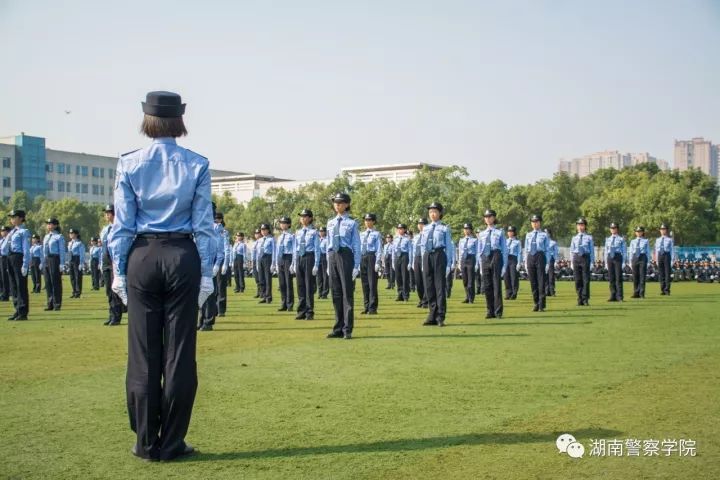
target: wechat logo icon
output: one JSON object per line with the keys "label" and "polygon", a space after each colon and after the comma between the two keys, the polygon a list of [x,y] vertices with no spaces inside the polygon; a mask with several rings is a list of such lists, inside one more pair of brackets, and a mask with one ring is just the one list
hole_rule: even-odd
{"label": "wechat logo icon", "polygon": [[557,438],[556,443],[559,453],[567,453],[570,457],[575,458],[583,458],[585,451],[584,446],[576,440],[574,436],[570,434],[564,433]]}

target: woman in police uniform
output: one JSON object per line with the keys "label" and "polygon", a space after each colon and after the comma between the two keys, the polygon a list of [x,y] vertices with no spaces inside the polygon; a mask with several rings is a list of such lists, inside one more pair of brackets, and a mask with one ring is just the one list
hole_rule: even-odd
{"label": "woman in police uniform", "polygon": [[43,240],[44,266],[44,270],[47,299],[47,305],[44,311],[60,310],[62,302],[62,281],[61,272],[65,270],[65,256],[66,252],[64,236],[61,234],[58,219],[54,218],[48,218],[46,224],[47,233]]}
{"label": "woman in police uniform", "polygon": [[213,261],[215,250],[211,202],[209,164],[207,159],[176,144],[175,138],[187,134],[182,118],[185,108],[179,95],[169,92],[150,92],[142,105],[145,114],[141,131],[154,140],[150,146],[121,156],[118,163],[115,192],[115,219],[109,244],[114,270],[113,289],[128,307],[128,338],[127,403],[131,427],[136,434],[136,443],[132,449],[134,455],[147,459],[170,460],[195,451],[184,439],[188,429],[197,387],[195,323],[199,308],[213,291]]}
{"label": "woman in police uniform", "polygon": [[71,285],[73,290],[71,298],[80,298],[82,293],[83,277],[85,258],[85,246],[81,239],[79,229],[70,228],[68,232],[71,240],[68,244],[68,253],[70,257],[69,268]]}

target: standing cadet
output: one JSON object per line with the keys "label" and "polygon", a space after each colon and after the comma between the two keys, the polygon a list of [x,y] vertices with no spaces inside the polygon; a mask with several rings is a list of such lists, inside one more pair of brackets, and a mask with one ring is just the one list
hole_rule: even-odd
{"label": "standing cadet", "polygon": [[622,302],[624,297],[623,292],[623,267],[626,263],[627,251],[627,247],[624,238],[619,235],[619,225],[613,221],[610,225],[611,235],[606,238],[604,256],[608,271],[610,294],[608,302]]}
{"label": "standing cadet", "polygon": [[364,217],[364,222],[367,229],[360,234],[361,248],[361,266],[360,275],[363,293],[363,309],[360,314],[365,314],[376,315],[378,307],[378,271],[380,271],[380,266],[382,250],[382,238],[380,233],[374,228],[376,221],[376,215],[373,213],[367,213]]}
{"label": "standing cadet", "polygon": [[408,229],[407,233],[407,237],[409,241],[408,252],[408,276],[409,290],[412,292],[416,291],[415,278],[412,271],[413,267],[413,252],[412,248],[414,240],[414,235],[412,231]]}
{"label": "standing cadet", "polygon": [[463,226],[465,236],[458,241],[459,262],[465,293],[465,298],[461,303],[474,303],[476,293],[475,274],[477,267],[477,238],[473,233],[473,227],[471,223],[465,223]]}
{"label": "standing cadet", "polygon": [[228,273],[232,264],[231,258],[232,256],[232,251],[229,238],[229,234],[225,228],[224,215],[222,212],[216,212],[214,216],[214,227],[217,233],[219,233],[222,239],[223,258],[223,262],[220,268],[219,274],[217,276],[217,309],[219,317],[224,317],[226,313],[227,303]]}
{"label": "standing cadet", "polygon": [[508,262],[505,271],[505,282],[506,292],[505,299],[516,300],[519,288],[519,275],[521,252],[522,248],[520,242],[516,237],[516,227],[509,225],[507,231],[507,238],[506,242],[508,255]]}
{"label": "standing cadet", "polygon": [[421,243],[424,247],[423,262],[424,283],[429,305],[429,312],[423,325],[436,325],[443,327],[445,323],[447,299],[446,291],[447,279],[454,267],[455,251],[449,227],[440,221],[443,214],[443,205],[438,202],[433,202],[427,207],[430,224],[423,230]]}
{"label": "standing cadet", "polygon": [[[477,268],[475,270],[475,279],[476,291],[476,295],[480,295],[483,294],[482,279],[482,273],[481,269]],[[479,234],[484,230],[480,227],[477,227],[475,231],[475,238],[478,238]]]}
{"label": "standing cadet", "polygon": [[409,265],[410,241],[406,234],[407,228],[406,224],[401,223],[396,226],[396,235],[393,242],[392,257],[392,264],[394,268],[397,288],[397,294],[396,301],[409,301]]}
{"label": "standing cadet", "polygon": [[546,291],[546,296],[556,296],[556,292],[555,285],[556,281],[555,274],[555,264],[559,257],[559,248],[557,243],[552,236],[552,232],[548,227],[544,230],[548,237],[549,246],[548,253],[548,264],[547,273],[545,277]]}
{"label": "standing cadet", "polygon": [[636,238],[630,242],[629,255],[631,261],[633,281],[633,293],[632,298],[645,298],[645,287],[647,267],[648,262],[651,257],[650,252],[649,242],[645,237],[645,230],[644,226],[638,226],[634,229]]}
{"label": "standing cadet", "polygon": [[70,281],[73,291],[71,298],[80,298],[82,291],[83,275],[85,260],[85,246],[80,237],[80,233],[78,229],[71,228],[68,232],[71,240],[68,244],[69,264]]}
{"label": "standing cadet", "polygon": [[320,239],[320,248],[319,252],[320,256],[320,263],[318,277],[318,288],[319,290],[318,299],[327,299],[329,292],[329,281],[327,259],[327,245],[328,247],[327,231],[325,226],[321,226],[318,231]]}
{"label": "standing cadet", "polygon": [[496,211],[489,209],[484,212],[484,220],[487,227],[478,237],[477,252],[477,263],[482,274],[483,284],[486,300],[486,319],[493,318],[502,318],[503,310],[502,278],[505,274],[507,263],[507,250],[504,231],[496,226]]}
{"label": "standing cadet", "polygon": [[275,262],[275,241],[270,232],[270,226],[264,222],[260,227],[262,237],[260,239],[257,253],[258,273],[259,278],[262,288],[259,303],[272,303],[272,267]]}
{"label": "standing cadet", "polygon": [[585,218],[581,217],[576,221],[576,228],[578,233],[572,238],[570,246],[571,266],[573,274],[577,296],[577,306],[589,306],[590,289],[591,269],[595,261],[594,252],[594,244],[592,236],[586,232],[587,222]]}
{"label": "standing cadet", "polygon": [[32,234],[31,241],[32,241],[32,245],[30,249],[31,261],[31,266],[30,266],[33,285],[32,293],[41,293],[41,275],[44,265],[44,260],[42,244],[40,242],[39,236],[36,234]]}
{"label": "standing cadet", "polygon": [[221,270],[225,262],[225,239],[223,235],[223,229],[221,223],[216,223],[215,203],[211,201],[211,207],[213,214],[213,230],[214,248],[215,254],[212,269],[212,274],[213,290],[208,296],[205,302],[200,308],[200,312],[199,321],[197,329],[201,331],[212,331],[219,312],[219,293]]}
{"label": "standing cadet", "polygon": [[29,301],[27,276],[29,271],[30,263],[30,239],[31,235],[25,226],[25,211],[21,210],[11,210],[9,214],[13,228],[9,234],[7,242],[9,246],[8,260],[9,266],[9,278],[11,286],[11,292],[14,292],[13,301],[15,309],[14,314],[7,318],[10,320],[26,320],[29,312]]}
{"label": "standing cadet", "polygon": [[112,291],[112,285],[114,277],[113,269],[112,256],[109,250],[109,245],[110,237],[115,217],[115,209],[113,204],[107,204],[103,210],[104,217],[107,223],[100,233],[101,251],[99,269],[102,273],[108,305],[108,318],[103,325],[112,326],[120,325],[124,308],[123,302],[116,292]]}
{"label": "standing cadet", "polygon": [[394,245],[393,242],[393,237],[390,233],[385,236],[385,244],[383,247],[383,260],[384,258],[383,271],[387,280],[387,284],[386,289],[395,289],[395,274],[394,267],[392,262]]}
{"label": "standing cadet", "polygon": [[661,289],[661,295],[670,295],[670,290],[672,279],[672,270],[671,266],[675,260],[674,249],[674,243],[672,237],[668,236],[669,227],[666,223],[662,223],[659,229],[660,233],[660,237],[655,240],[654,257],[658,267],[658,277]]}
{"label": "standing cadet", "polygon": [[277,243],[272,272],[277,272],[281,297],[281,305],[278,311],[293,311],[294,301],[294,290],[292,274],[295,272],[291,269],[293,261],[293,254],[295,250],[295,236],[288,231],[291,221],[289,217],[280,217],[279,224],[281,232],[277,239]]}
{"label": "standing cadet", "polygon": [[420,218],[417,223],[418,231],[418,235],[413,238],[413,242],[411,244],[411,260],[412,274],[415,279],[416,290],[419,300],[417,306],[419,308],[428,308],[427,297],[425,289],[422,267],[422,261],[424,250],[424,246],[421,241],[422,232],[427,224],[428,222],[426,218]]}
{"label": "standing cadet", "polygon": [[98,246],[98,237],[91,237],[90,241],[91,245],[89,252],[90,260],[90,270],[92,285],[92,290],[99,290],[100,286],[100,281],[101,273],[99,269],[101,252],[102,248]]}
{"label": "standing cadet", "polygon": [[253,274],[256,284],[256,294],[253,298],[260,298],[264,291],[264,287],[260,274],[260,265],[259,261],[260,255],[259,255],[261,243],[260,239],[262,238],[261,230],[258,228],[254,230],[254,241],[251,252],[251,258]]}
{"label": "standing cadet", "polygon": [[299,213],[301,225],[295,234],[293,243],[294,247],[292,262],[292,270],[296,275],[298,290],[298,304],[296,320],[314,320],[314,296],[316,289],[316,278],[320,264],[320,237],[313,224],[313,212],[308,209],[304,209]]}
{"label": "standing cadet", "polygon": [[531,217],[532,230],[526,235],[524,252],[525,258],[525,265],[531,285],[534,305],[533,312],[544,311],[546,307],[545,280],[545,275],[547,272],[547,264],[549,252],[549,241],[546,233],[541,230],[542,217],[536,214]]}
{"label": "standing cadet", "polygon": [[237,232],[235,241],[232,252],[233,262],[233,270],[235,286],[233,291],[236,293],[243,293],[245,289],[245,275],[244,270],[247,248],[244,239],[244,232]]}
{"label": "standing cadet", "polygon": [[336,215],[327,222],[327,229],[330,234],[327,253],[329,274],[335,314],[335,323],[332,331],[326,337],[331,338],[338,338],[351,339],[354,325],[354,290],[355,280],[360,272],[360,262],[361,258],[359,230],[356,221],[349,216],[351,199],[347,193],[337,193],[333,198],[333,205]]}
{"label": "standing cadet", "polygon": [[194,326],[199,309],[213,290],[213,262],[215,246],[213,236],[209,165],[207,159],[176,144],[175,137],[187,134],[182,118],[185,106],[178,95],[170,92],[150,92],[143,104],[145,115],[141,129],[144,134],[154,139],[150,146],[121,156],[117,169],[116,187],[114,192],[116,215],[109,246],[114,270],[113,289],[128,306],[128,343],[127,402],[131,428],[137,434],[132,453],[141,458],[167,460],[193,453],[194,448],[185,442],[197,389],[196,332]]}
{"label": "standing cadet", "polygon": [[45,262],[45,267],[44,271],[47,299],[47,303],[45,311],[60,311],[62,302],[62,280],[61,273],[66,271],[65,255],[66,255],[65,239],[60,230],[58,218],[49,218],[46,222],[47,233],[43,240],[43,250]]}
{"label": "standing cadet", "polygon": [[11,229],[7,226],[3,225],[0,229],[1,238],[0,239],[0,301],[9,301],[11,296],[10,291],[9,268],[8,258],[9,246],[7,242],[7,238]]}

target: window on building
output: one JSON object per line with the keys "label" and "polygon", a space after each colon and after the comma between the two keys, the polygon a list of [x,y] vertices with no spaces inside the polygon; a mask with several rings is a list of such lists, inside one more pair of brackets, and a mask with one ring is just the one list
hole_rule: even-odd
{"label": "window on building", "polygon": [[76,165],[76,171],[75,173],[78,177],[81,173],[81,167],[80,165]]}
{"label": "window on building", "polygon": [[79,183],[76,183],[75,186],[75,193],[78,193],[79,195],[81,186]]}
{"label": "window on building", "polygon": [[58,192],[65,192],[65,182],[58,182]]}
{"label": "window on building", "polygon": [[92,176],[95,177],[99,177],[100,175],[100,171],[101,169],[97,167],[92,167]]}
{"label": "window on building", "polygon": [[70,164],[65,164],[65,172],[68,176],[69,175],[72,173],[72,165]]}
{"label": "window on building", "polygon": [[3,197],[3,203],[7,203],[6,204],[10,202],[11,198],[12,197],[5,196],[7,197]]}
{"label": "window on building", "polygon": [[66,182],[66,186],[65,191],[69,193],[70,191],[71,193],[71,185],[70,187],[71,183],[70,182]]}
{"label": "window on building", "polygon": [[92,194],[95,195],[99,195],[99,186],[97,184],[93,184],[92,187]]}
{"label": "window on building", "polygon": [[64,174],[65,172],[65,164],[61,163],[59,163],[57,169],[57,173],[60,174]]}
{"label": "window on building", "polygon": [[46,173],[47,172],[53,173],[53,163],[51,162],[47,162],[45,166]]}
{"label": "window on building", "polygon": [[87,166],[82,166],[81,169],[81,173],[84,177],[88,176],[88,170],[89,170]]}
{"label": "window on building", "polygon": [[47,191],[53,191],[53,181],[47,181]]}
{"label": "window on building", "polygon": [[100,195],[105,195],[104,185],[100,185]]}
{"label": "window on building", "polygon": [[11,188],[11,178],[9,177],[3,177],[3,182],[2,180],[3,187],[9,188],[10,186]]}
{"label": "window on building", "polygon": [[82,184],[82,186],[81,193],[86,194],[88,193],[88,184]]}
{"label": "window on building", "polygon": [[108,178],[113,179],[115,178],[115,175],[116,173],[114,169],[108,169]]}
{"label": "window on building", "polygon": [[100,178],[104,178],[104,170],[103,168],[99,168]]}
{"label": "window on building", "polygon": [[11,166],[11,158],[9,157],[4,157],[3,156],[2,161],[3,168],[10,168]]}

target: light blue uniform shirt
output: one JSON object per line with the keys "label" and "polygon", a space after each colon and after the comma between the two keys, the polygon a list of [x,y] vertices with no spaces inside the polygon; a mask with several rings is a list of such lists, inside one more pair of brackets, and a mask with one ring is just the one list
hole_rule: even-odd
{"label": "light blue uniform shirt", "polygon": [[7,256],[9,252],[9,235],[7,235],[1,239],[0,240],[0,255],[3,256]]}
{"label": "light blue uniform shirt", "polygon": [[269,255],[272,259],[271,266],[275,265],[275,256],[276,252],[275,245],[275,240],[272,235],[268,234],[267,236],[262,236],[257,242],[257,249],[256,256],[258,263],[265,256]]}
{"label": "light blue uniform shirt", "polygon": [[475,236],[465,236],[459,240],[457,246],[459,254],[460,263],[462,264],[465,260],[468,255],[477,256],[477,245],[478,241]]}
{"label": "light blue uniform shirt", "polygon": [[233,246],[233,262],[236,257],[241,256],[242,256],[245,261],[246,258],[247,246],[244,241],[236,241],[234,245]]}
{"label": "light blue uniform shirt", "polygon": [[65,258],[66,252],[65,243],[65,239],[63,235],[54,230],[54,231],[45,235],[43,242],[43,252],[46,259],[49,255],[58,255],[59,257],[61,266],[65,264]]}
{"label": "light blue uniform shirt", "polygon": [[630,258],[637,257],[641,255],[645,255],[646,259],[650,259],[651,254],[649,244],[649,240],[643,237],[637,237],[630,241],[629,254]]}
{"label": "light blue uniform shirt", "polygon": [[286,230],[281,232],[277,238],[276,245],[276,251],[273,265],[277,267],[277,263],[283,255],[293,255],[295,248],[295,235],[288,230]]}
{"label": "light blue uniform shirt", "polygon": [[411,242],[410,246],[411,266],[413,262],[413,259],[417,257],[421,257],[424,252],[424,247],[421,242],[422,236],[420,231],[418,234],[414,236]]}
{"label": "light blue uniform shirt", "polygon": [[521,244],[519,240],[515,237],[506,239],[507,249],[509,257],[511,255],[515,256],[519,259],[521,255]]}
{"label": "light blue uniform shirt", "polygon": [[406,252],[409,256],[411,242],[408,236],[406,235],[401,236],[397,235],[393,240],[392,263],[394,266],[399,256]]}
{"label": "light blue uniform shirt", "polygon": [[654,249],[656,254],[659,255],[665,253],[670,254],[673,262],[676,260],[674,252],[674,242],[672,237],[666,236],[661,236],[656,239]]}
{"label": "light blue uniform shirt", "polygon": [[546,233],[541,230],[534,230],[526,234],[524,254],[524,262],[527,263],[527,257],[535,254],[539,252],[544,254],[546,261],[546,265],[549,260],[549,239]]}
{"label": "light blue uniform shirt", "polygon": [[550,238],[549,243],[549,261],[552,260],[557,261],[559,257],[559,249],[558,245],[556,241]]}
{"label": "light blue uniform shirt", "polygon": [[101,248],[97,246],[91,246],[90,249],[89,254],[91,259],[97,260],[99,261],[100,260],[101,252]]}
{"label": "light blue uniform shirt", "polygon": [[319,267],[320,261],[320,239],[318,231],[314,226],[310,225],[306,227],[301,228],[296,231],[294,240],[295,250],[293,253],[293,259],[292,264],[295,269],[297,266],[297,259],[301,257],[306,253],[316,253],[314,259],[314,267]]}
{"label": "light blue uniform shirt", "polygon": [[591,234],[585,232],[583,233],[578,233],[572,238],[570,246],[570,252],[571,256],[578,255],[582,256],[585,255],[589,255],[589,260],[592,265],[595,261],[594,253],[595,255],[594,242]]}
{"label": "light blue uniform shirt", "polygon": [[605,243],[605,255],[606,262],[610,262],[608,261],[617,254],[621,254],[623,264],[626,263],[627,251],[627,246],[623,237],[619,235],[612,235],[607,237]]}
{"label": "light blue uniform shirt", "polygon": [[481,267],[483,262],[489,259],[493,251],[499,251],[501,255],[503,267],[507,265],[507,254],[508,256],[505,233],[504,233],[503,229],[495,227],[489,227],[478,234],[477,251],[476,263]]}
{"label": "light blue uniform shirt", "polygon": [[421,241],[426,252],[430,253],[435,250],[444,248],[447,262],[447,267],[451,268],[455,268],[455,249],[451,234],[450,227],[438,221],[425,226],[421,235]]}
{"label": "light blue uniform shirt", "polygon": [[230,257],[230,247],[225,228],[219,223],[215,223],[213,226],[213,230],[215,235],[216,246],[215,258],[212,266],[220,269],[229,265]]}
{"label": "light blue uniform shirt", "polygon": [[39,243],[38,244],[32,245],[31,244],[30,251],[31,258],[39,258],[40,262],[40,266],[41,270],[44,266],[44,262],[43,245]]}
{"label": "light blue uniform shirt", "polygon": [[320,253],[324,256],[327,252],[328,238],[326,237],[322,238],[320,238]]}
{"label": "light blue uniform shirt", "polygon": [[348,212],[340,216],[335,216],[328,221],[326,226],[329,242],[328,240],[327,254],[336,251],[340,248],[349,248],[352,250],[354,262],[354,268],[360,268],[361,252],[359,229],[356,221],[348,216]]}
{"label": "light blue uniform shirt", "polygon": [[115,220],[109,246],[116,275],[126,275],[128,254],[136,234],[172,232],[193,234],[200,259],[202,277],[212,277],[213,260],[215,256],[215,247],[211,201],[209,163],[207,159],[191,151],[177,145],[174,138],[158,138],[149,147],[121,156],[118,162],[114,195],[115,211]]}
{"label": "light blue uniform shirt", "polygon": [[81,240],[71,240],[68,244],[68,252],[71,257],[78,256],[81,265],[85,264],[85,246]]}
{"label": "light blue uniform shirt", "polygon": [[109,236],[112,230],[112,224],[108,224],[101,230],[100,237],[102,245],[100,246],[101,250],[99,267],[101,271],[104,266],[104,259],[107,251],[108,258],[112,258],[109,252]]}
{"label": "light blue uniform shirt", "polygon": [[361,256],[369,253],[373,253],[377,254],[382,252],[382,242],[380,232],[374,229],[367,229],[361,233]]}
{"label": "light blue uniform shirt", "polygon": [[8,238],[9,253],[19,253],[23,254],[23,258],[22,267],[29,268],[30,262],[30,257],[31,233],[23,224],[13,228],[7,238]]}

